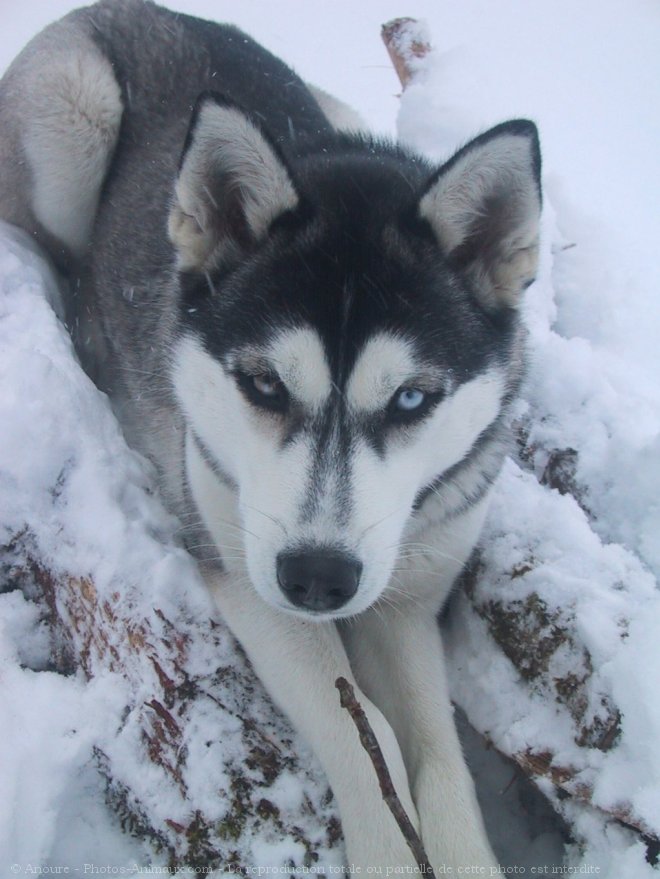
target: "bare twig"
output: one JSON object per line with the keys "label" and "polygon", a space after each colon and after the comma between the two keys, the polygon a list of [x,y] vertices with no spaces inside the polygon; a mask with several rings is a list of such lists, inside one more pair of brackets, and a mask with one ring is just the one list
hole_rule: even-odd
{"label": "bare twig", "polygon": [[361,743],[369,756],[376,772],[383,798],[393,815],[423,875],[435,879],[435,875],[421,840],[403,807],[395,789],[381,749],[371,726],[362,707],[356,698],[352,685],[343,677],[338,677],[335,682],[335,686],[339,690],[341,706],[347,710],[355,724]]}

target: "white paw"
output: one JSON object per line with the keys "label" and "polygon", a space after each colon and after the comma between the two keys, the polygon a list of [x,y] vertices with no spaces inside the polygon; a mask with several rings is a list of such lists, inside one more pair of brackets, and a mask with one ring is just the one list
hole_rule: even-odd
{"label": "white paw", "polygon": [[[419,813],[422,841],[434,869],[442,874],[457,875],[494,876],[498,870],[498,863],[488,841],[474,791],[472,780],[463,766],[454,774],[445,767],[434,767],[420,772],[415,792],[415,800]],[[449,873],[450,866],[453,872]]]}

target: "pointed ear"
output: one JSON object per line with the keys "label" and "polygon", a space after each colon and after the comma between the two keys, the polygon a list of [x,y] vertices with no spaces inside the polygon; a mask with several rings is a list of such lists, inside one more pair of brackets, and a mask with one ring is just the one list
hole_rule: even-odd
{"label": "pointed ear", "polygon": [[281,214],[296,207],[299,200],[288,169],[277,148],[245,111],[216,94],[206,93],[199,98],[194,111],[181,162],[168,224],[169,237],[177,250],[179,269],[204,270],[226,258],[238,256],[263,238],[273,220]]}
{"label": "pointed ear", "polygon": [[540,169],[541,165],[538,135],[534,124],[525,120],[515,120],[496,127],[470,142],[437,172],[419,203],[419,213],[431,226],[439,243],[453,266],[469,276],[483,304],[491,308],[518,305],[523,289],[534,279],[538,260],[538,242],[541,205]]}

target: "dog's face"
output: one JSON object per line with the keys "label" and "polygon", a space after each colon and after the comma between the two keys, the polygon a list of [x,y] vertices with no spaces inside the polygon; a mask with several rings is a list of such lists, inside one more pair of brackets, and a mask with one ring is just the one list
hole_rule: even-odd
{"label": "dog's face", "polygon": [[[530,127],[510,127],[490,140],[504,139],[514,155],[503,173],[503,144],[468,147],[439,174],[396,153],[375,156],[367,151],[327,163],[301,162],[295,177],[265,137],[235,108],[208,102],[198,112],[179,181],[169,231],[179,253],[184,326],[174,354],[174,385],[186,418],[189,468],[198,472],[190,482],[205,523],[228,567],[246,565],[252,584],[267,602],[292,612],[323,617],[353,615],[372,605],[390,584],[402,534],[417,504],[451,468],[464,459],[498,415],[512,379],[511,353],[516,331],[515,299],[533,272],[539,204],[536,158]],[[210,186],[207,153],[198,145],[234,139],[234,155],[213,158],[223,166]],[[193,193],[203,165],[207,200]],[[249,172],[244,168],[247,145],[258,160]],[[234,506],[238,521],[227,524],[227,510]],[[241,186],[227,184],[231,174],[242,176]],[[494,219],[484,220],[485,202]],[[466,174],[473,190],[465,194]]]}

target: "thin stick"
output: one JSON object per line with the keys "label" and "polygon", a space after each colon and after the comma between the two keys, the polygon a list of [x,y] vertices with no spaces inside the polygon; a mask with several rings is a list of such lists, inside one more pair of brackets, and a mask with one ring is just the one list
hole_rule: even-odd
{"label": "thin stick", "polygon": [[393,815],[423,875],[435,879],[435,875],[421,840],[403,807],[395,789],[381,749],[364,710],[356,698],[352,685],[343,677],[338,677],[335,682],[335,686],[339,690],[341,707],[347,710],[355,724],[362,745],[369,756],[376,772],[383,798]]}

